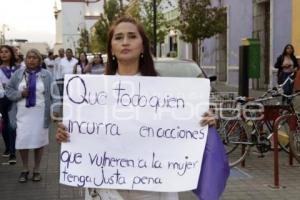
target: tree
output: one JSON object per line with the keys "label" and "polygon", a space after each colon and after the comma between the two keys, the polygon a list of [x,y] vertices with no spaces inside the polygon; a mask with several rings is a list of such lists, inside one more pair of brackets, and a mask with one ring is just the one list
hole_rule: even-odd
{"label": "tree", "polygon": [[83,52],[90,52],[91,49],[90,46],[89,32],[85,29],[82,29],[80,33],[80,39],[78,41],[78,45],[79,47],[77,49],[78,54],[82,53]]}
{"label": "tree", "polygon": [[[94,27],[94,33],[92,37],[91,41],[96,42],[97,42],[97,44],[93,44],[93,51],[104,52],[106,52],[107,40],[108,40],[107,35],[109,28],[115,19],[124,14],[124,8],[122,0],[109,0],[105,3],[104,8],[104,12],[96,23]],[[122,10],[121,8],[122,5]]]}
{"label": "tree", "polygon": [[221,7],[213,7],[210,0],[179,0],[178,4],[180,13],[181,13],[179,18],[180,24],[176,27],[182,32],[181,39],[185,41],[193,44],[193,59],[200,63],[198,56],[198,52],[199,48],[198,41],[201,44],[202,41],[226,30],[226,24],[223,19],[226,12],[225,8]]}
{"label": "tree", "polygon": [[[143,24],[147,37],[149,38],[152,49],[154,48],[155,44],[154,45],[153,20],[153,0],[133,0],[129,3],[131,3],[128,8],[127,7],[126,13],[136,18]],[[158,9],[156,15],[156,25],[157,43],[160,44],[164,42],[164,39],[168,32],[168,24],[162,12],[162,9]],[[160,6],[164,3],[169,2],[169,0],[157,0],[156,3],[156,7],[160,8]]]}

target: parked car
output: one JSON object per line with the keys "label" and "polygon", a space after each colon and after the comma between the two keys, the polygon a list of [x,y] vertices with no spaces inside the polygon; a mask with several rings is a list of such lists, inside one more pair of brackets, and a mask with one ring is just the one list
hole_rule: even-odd
{"label": "parked car", "polygon": [[197,77],[208,78],[212,81],[216,81],[216,76],[214,76],[208,77],[203,69],[198,66],[195,62],[191,60],[187,60],[172,58],[155,58],[154,61],[155,65],[155,69],[156,69],[160,76],[167,77]]}

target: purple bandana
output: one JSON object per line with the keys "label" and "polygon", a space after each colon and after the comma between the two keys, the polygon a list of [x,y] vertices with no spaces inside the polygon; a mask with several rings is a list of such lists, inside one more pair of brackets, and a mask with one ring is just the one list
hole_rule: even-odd
{"label": "purple bandana", "polygon": [[26,71],[29,75],[28,81],[27,84],[29,92],[29,96],[26,99],[26,107],[34,107],[36,104],[36,81],[37,77],[36,75],[41,69],[41,67],[39,67],[35,70],[32,70],[26,69]]}
{"label": "purple bandana", "polygon": [[10,79],[12,74],[18,69],[19,69],[19,67],[11,66],[12,67],[6,66],[5,67],[1,67],[1,69],[5,76],[9,79]]}

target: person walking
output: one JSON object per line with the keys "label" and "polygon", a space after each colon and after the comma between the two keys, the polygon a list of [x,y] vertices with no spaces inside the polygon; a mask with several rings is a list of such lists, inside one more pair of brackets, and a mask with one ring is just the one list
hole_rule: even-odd
{"label": "person walking", "polygon": [[54,70],[55,62],[54,55],[52,51],[50,51],[49,50],[48,57],[44,59],[44,62],[46,66],[46,69],[50,72],[53,77],[54,75]]}
{"label": "person walking", "polygon": [[[53,103],[57,103],[59,100],[53,97],[58,94],[58,89],[49,71],[41,68],[42,57],[39,51],[35,49],[32,49],[27,52],[25,60],[25,69],[21,69],[15,72],[7,86],[6,91],[7,96],[13,103],[13,116],[10,120],[13,127],[16,127],[17,136],[16,139],[16,149],[18,149],[22,160],[23,170],[22,170],[18,180],[21,184],[27,182],[29,173],[29,150],[33,149],[34,153],[34,164],[32,176],[32,181],[41,181],[40,166],[44,148],[49,142],[48,135],[48,131],[50,120],[50,108]],[[52,114],[56,116],[59,111],[55,106],[51,109],[55,112]]]}
{"label": "person walking", "polygon": [[58,51],[58,56],[59,57],[55,58],[55,62],[53,75],[55,80],[56,80],[56,83],[59,89],[60,96],[62,97],[63,89],[63,77],[61,71],[62,71],[60,64],[61,60],[65,57],[65,52],[63,48],[60,48]]}
{"label": "person walking", "polygon": [[[8,163],[11,164],[15,164],[16,162],[15,147],[15,137],[16,139],[15,131],[11,126],[9,120],[9,113],[11,109],[11,102],[4,93],[3,95],[0,99],[0,112],[2,116],[3,122],[3,127],[2,134],[5,146],[5,150],[2,155],[2,157],[7,157],[9,158]],[[7,45],[3,45],[1,46],[0,47],[0,81],[2,85],[3,89],[5,89],[11,77],[19,67],[16,64],[17,59],[15,55],[13,47]]]}

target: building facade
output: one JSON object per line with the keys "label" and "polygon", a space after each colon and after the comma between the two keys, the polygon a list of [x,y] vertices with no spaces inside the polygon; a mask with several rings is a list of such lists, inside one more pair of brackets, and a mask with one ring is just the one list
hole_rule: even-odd
{"label": "building facade", "polygon": [[103,13],[103,9],[105,1],[101,0],[60,0],[61,5],[59,9],[58,6],[55,6],[54,14],[56,19],[56,41],[54,47],[55,54],[59,48],[71,48],[75,54],[78,46],[78,41],[80,38],[80,34],[81,30],[85,29],[90,31],[92,27],[100,17],[101,13]]}
{"label": "building facade", "polygon": [[[203,41],[200,48],[201,52],[201,64],[209,74],[217,74],[218,80],[234,86],[238,86],[239,54],[239,47],[243,38],[254,38],[259,39],[261,48],[260,65],[260,78],[253,80],[250,85],[254,88],[266,88],[276,84],[276,71],[273,67],[277,57],[281,54],[283,49],[286,44],[291,43],[295,46],[296,54],[300,56],[300,33],[299,18],[300,0],[249,0],[245,1],[235,0],[212,0],[213,6],[224,6],[226,9],[226,16],[224,16],[224,20],[227,25],[227,30],[223,33]],[[163,45],[163,55],[167,55],[167,52],[174,51],[172,43],[175,41],[177,47],[176,52],[179,58],[191,59],[191,45],[181,42],[179,38],[180,33],[177,31],[174,38],[174,34],[170,31]],[[164,14],[169,21],[175,20],[171,17],[173,11],[168,11]]]}

